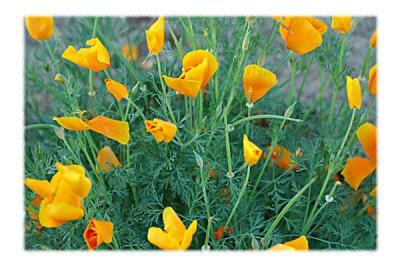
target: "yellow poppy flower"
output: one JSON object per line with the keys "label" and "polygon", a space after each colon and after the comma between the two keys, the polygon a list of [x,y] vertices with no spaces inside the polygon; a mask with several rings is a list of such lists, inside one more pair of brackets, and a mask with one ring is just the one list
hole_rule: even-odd
{"label": "yellow poppy flower", "polygon": [[365,123],[359,127],[356,132],[357,137],[369,159],[364,158],[360,157],[354,157],[348,160],[347,161],[341,173],[344,177],[346,182],[356,191],[365,178],[367,178],[376,168],[376,151],[377,129],[373,124],[369,123]]}
{"label": "yellow poppy flower", "polygon": [[351,29],[352,25],[352,17],[350,16],[334,16],[332,19],[332,26],[331,24],[332,29],[337,30],[340,34],[346,33]]}
{"label": "yellow poppy flower", "polygon": [[98,38],[94,38],[87,41],[86,44],[91,48],[82,48],[78,51],[72,46],[68,46],[64,52],[62,56],[63,58],[76,64],[80,66],[97,72],[105,69],[110,66],[110,58],[109,54],[107,50]]}
{"label": "yellow poppy flower", "polygon": [[201,81],[201,88],[205,88],[211,78],[217,70],[219,65],[217,60],[214,55],[210,52],[206,50],[195,50],[186,54],[183,59],[183,68],[186,74],[187,75],[191,75],[190,70],[198,68],[196,67],[201,67],[206,58],[207,67],[202,75],[196,76],[194,73],[190,79],[191,80],[196,80]]}
{"label": "yellow poppy flower", "polygon": [[353,108],[360,109],[362,104],[362,96],[360,83],[358,78],[354,78],[354,79],[348,76],[347,75],[346,82],[346,89],[349,107],[353,110]]}
{"label": "yellow poppy flower", "polygon": [[103,243],[110,243],[112,242],[113,234],[113,224],[112,222],[104,221],[93,219],[91,219],[88,224],[83,234],[84,239],[87,245],[89,250],[93,250],[95,249]]}
{"label": "yellow poppy flower", "polygon": [[131,44],[127,43],[122,46],[121,51],[122,55],[129,61],[132,60],[136,62],[139,56],[139,48],[136,46],[132,46]]}
{"label": "yellow poppy flower", "polygon": [[91,181],[85,175],[84,167],[77,165],[71,165],[65,166],[60,163],[55,163],[58,170],[52,178],[50,182],[43,180],[37,180],[29,178],[25,178],[25,184],[38,195],[44,199],[40,202],[39,213],[39,221],[41,226],[48,227],[58,227],[69,221],[80,219],[84,216],[83,205],[83,199],[89,194],[91,187]]}
{"label": "yellow poppy flower", "polygon": [[103,116],[98,116],[86,122],[88,123],[90,129],[109,138],[117,141],[122,144],[126,144],[129,142],[130,138],[129,130],[129,126],[128,122],[116,120]]}
{"label": "yellow poppy flower", "polygon": [[307,251],[309,250],[308,241],[306,237],[304,236],[300,236],[300,237],[295,239],[291,241],[286,242],[282,244],[279,244],[275,245],[268,249],[268,250],[277,251]]}
{"label": "yellow poppy flower", "polygon": [[369,74],[369,79],[368,88],[370,93],[374,96],[378,95],[377,94],[377,65],[375,65],[370,69]]}
{"label": "yellow poppy flower", "polygon": [[249,140],[246,134],[243,137],[243,152],[246,163],[250,166],[257,164],[262,154],[262,150]]}
{"label": "yellow poppy flower", "polygon": [[99,152],[97,156],[97,160],[99,164],[101,172],[102,171],[108,171],[112,170],[113,167],[118,168],[122,167],[122,165],[112,150],[109,146],[104,146]]}
{"label": "yellow poppy flower", "polygon": [[156,227],[152,227],[148,229],[147,238],[149,242],[163,250],[184,250],[188,249],[192,241],[192,236],[196,233],[197,229],[197,220],[194,220],[187,229],[181,220],[175,212],[170,206],[164,209],[163,213],[164,231],[160,228]]}
{"label": "yellow poppy flower", "polygon": [[[287,169],[291,169],[295,170],[299,167],[296,163],[294,159],[294,155],[288,150],[284,147],[277,145],[275,145],[274,149],[271,155],[272,161],[276,164],[277,164],[279,168],[287,170]],[[268,146],[267,149],[268,151],[271,150],[271,146]]]}
{"label": "yellow poppy flower", "polygon": [[151,133],[158,143],[163,141],[168,143],[172,141],[176,134],[177,130],[177,128],[175,124],[158,119],[153,119],[153,121],[149,120],[145,121],[146,130]]}
{"label": "yellow poppy flower", "polygon": [[295,52],[299,54],[305,54],[312,51],[318,47],[322,44],[322,35],[326,32],[327,28],[324,22],[318,19],[311,17],[286,17],[281,19],[280,34],[282,38],[286,44],[286,48]]}
{"label": "yellow poppy flower", "polygon": [[374,32],[371,37],[370,40],[370,47],[372,48],[376,48],[377,46],[377,31],[374,31]]}
{"label": "yellow poppy flower", "polygon": [[160,16],[154,24],[147,30],[146,31],[146,37],[147,45],[149,52],[154,53],[152,54],[158,55],[163,48],[164,46],[164,17]]}
{"label": "yellow poppy flower", "polygon": [[244,92],[247,100],[250,96],[251,91],[251,102],[255,102],[264,96],[271,88],[277,84],[277,80],[275,74],[268,70],[257,65],[253,64],[251,65],[247,65],[244,70],[243,78],[243,82]]}
{"label": "yellow poppy flower", "polygon": [[64,82],[65,84],[64,78],[63,80],[62,75],[58,74],[56,74],[54,80],[63,84]]}
{"label": "yellow poppy flower", "polygon": [[25,24],[28,32],[32,39],[40,41],[45,40],[51,38],[53,33],[54,21],[53,17],[49,16],[48,17],[44,16],[32,17],[34,16],[29,16],[25,18]]}
{"label": "yellow poppy flower", "polygon": [[89,130],[89,125],[81,119],[77,117],[54,117],[53,120],[55,121],[61,126],[66,129],[76,131],[80,131]]}
{"label": "yellow poppy flower", "polygon": [[370,191],[369,196],[373,198],[376,198],[377,191],[376,186]]}
{"label": "yellow poppy flower", "polygon": [[111,79],[107,78],[105,79],[106,87],[107,91],[113,95],[118,102],[122,99],[128,97],[128,89],[122,84],[121,83]]}

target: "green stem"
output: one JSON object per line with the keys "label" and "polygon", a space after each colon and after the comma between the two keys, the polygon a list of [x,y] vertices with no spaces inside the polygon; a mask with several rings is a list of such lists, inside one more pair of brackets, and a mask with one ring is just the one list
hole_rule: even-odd
{"label": "green stem", "polygon": [[366,57],[365,55],[364,61],[360,75],[361,78],[364,77],[367,67],[369,63],[370,58],[371,58],[373,47],[372,49],[369,45],[367,52]]}
{"label": "green stem", "polygon": [[57,129],[58,127],[54,125],[48,124],[32,124],[34,125],[29,125],[25,126],[25,131],[33,129]]}
{"label": "green stem", "polygon": [[277,115],[261,114],[263,115],[256,115],[244,118],[237,121],[231,125],[235,127],[241,124],[250,120],[263,119],[278,119],[290,121],[297,122],[302,122],[304,121],[300,119],[296,119],[288,117]]}
{"label": "green stem", "polygon": [[247,173],[245,179],[245,180],[242,187],[237,200],[224,226],[224,228],[227,228],[229,226],[230,222],[234,215],[244,194],[245,191],[248,183],[249,182],[250,172],[251,167],[249,164],[247,167]]}
{"label": "green stem", "polygon": [[291,208],[294,204],[300,197],[308,188],[310,186],[316,181],[316,178],[312,178],[293,198],[289,201],[277,216],[269,228],[264,237],[263,240],[265,246],[268,246],[270,238],[274,230],[284,216]]}
{"label": "green stem", "polygon": [[229,177],[233,177],[232,166],[232,162],[230,146],[229,134],[227,120],[227,114],[225,109],[224,116],[225,134],[225,142],[227,159],[228,167],[228,171],[227,176]]}
{"label": "green stem", "polygon": [[170,25],[168,21],[167,20],[167,25],[170,33],[172,37],[176,47],[179,55],[182,61],[183,57],[183,54],[181,46],[179,42]]}
{"label": "green stem", "polygon": [[299,101],[302,95],[302,94],[306,79],[307,79],[309,72],[310,72],[314,57],[312,56],[311,56],[307,63],[303,78],[298,90],[297,101]]}
{"label": "green stem", "polygon": [[129,98],[125,98],[136,110],[142,118],[143,120],[144,123],[146,121],[146,117],[145,116],[139,107]]}
{"label": "green stem", "polygon": [[290,105],[291,103],[294,92],[295,82],[296,84],[296,78],[297,74],[296,65],[294,61],[294,55],[291,51],[288,60],[289,60],[290,76],[290,84],[287,101],[287,104]]}

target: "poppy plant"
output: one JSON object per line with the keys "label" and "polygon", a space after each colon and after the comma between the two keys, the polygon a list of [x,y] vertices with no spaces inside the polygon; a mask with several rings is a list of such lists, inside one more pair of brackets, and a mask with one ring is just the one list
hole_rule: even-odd
{"label": "poppy plant", "polygon": [[83,234],[83,236],[89,250],[93,250],[100,246],[101,244],[106,243],[110,243],[112,242],[113,234],[113,224],[112,222],[104,221],[93,219],[91,219],[88,224]]}
{"label": "poppy plant", "polygon": [[257,164],[262,154],[262,150],[249,140],[246,134],[243,137],[243,152],[245,160],[246,163],[250,166]]}
{"label": "poppy plant", "polygon": [[163,141],[167,143],[171,142],[175,136],[177,131],[177,128],[175,124],[165,121],[158,119],[153,119],[152,121],[150,120],[146,120],[145,123],[146,130],[151,133],[157,142],[161,142]]}
{"label": "poppy plant", "polygon": [[25,25],[28,32],[32,39],[40,41],[46,40],[52,37],[54,25],[54,21],[53,17],[49,16],[29,16],[25,18]]}
{"label": "poppy plant", "polygon": [[82,48],[77,51],[73,46],[68,46],[64,52],[62,56],[63,58],[80,66],[97,72],[105,69],[109,68],[110,64],[110,58],[109,54],[107,50],[98,38],[92,38],[85,43],[91,48]]}
{"label": "poppy plant", "polygon": [[29,178],[25,178],[25,185],[32,190],[43,199],[40,204],[39,213],[39,221],[41,226],[48,227],[57,227],[62,225],[67,222],[79,219],[84,216],[83,199],[86,198],[90,191],[92,185],[90,179],[85,176],[85,171],[83,167],[79,165],[72,165],[66,166],[56,162],[56,166],[58,170],[52,178],[50,182],[46,180],[40,180]]}
{"label": "poppy plant", "polygon": [[124,121],[115,120],[104,116],[96,116],[96,117],[86,122],[81,119],[77,117],[54,117],[53,119],[61,126],[69,130],[78,131],[92,130],[109,138],[117,141],[122,144],[126,144],[130,141],[129,128],[129,124]]}
{"label": "poppy plant", "polygon": [[369,74],[369,79],[368,88],[370,93],[374,96],[378,95],[377,94],[377,66],[376,64],[370,69]]}
{"label": "poppy plant", "polygon": [[308,241],[306,237],[305,236],[301,236],[291,241],[286,242],[282,244],[279,244],[275,245],[268,249],[268,250],[277,251],[307,251],[309,250]]}
{"label": "poppy plant", "polygon": [[352,25],[352,17],[350,16],[334,16],[332,19],[332,23],[331,25],[332,29],[336,30],[340,33],[342,34],[346,33],[351,29]]}
{"label": "poppy plant", "polygon": [[137,61],[139,57],[139,50],[138,46],[135,46],[128,43],[127,43],[122,46],[121,51],[122,55],[129,61],[134,60],[132,61]]}
{"label": "poppy plant", "polygon": [[346,90],[348,102],[348,104],[351,109],[356,108],[356,109],[360,109],[362,104],[362,96],[360,83],[358,78],[352,78],[348,76],[347,75],[346,82]]}
{"label": "poppy plant", "polygon": [[112,150],[110,146],[104,146],[99,152],[97,156],[97,160],[99,164],[100,170],[101,171],[109,171],[113,169],[114,168],[118,168],[122,167],[122,165]]}
{"label": "poppy plant", "polygon": [[188,249],[192,241],[192,236],[196,233],[197,229],[197,220],[194,220],[187,229],[181,220],[175,212],[170,206],[164,209],[162,217],[164,224],[164,230],[160,228],[156,227],[152,227],[148,229],[147,238],[149,242],[163,250],[184,250]]}
{"label": "poppy plant", "polygon": [[163,48],[164,46],[164,17],[160,16],[154,24],[145,32],[146,34],[146,38],[148,50],[153,54],[158,55]]}
{"label": "poppy plant", "polygon": [[106,77],[105,82],[107,91],[114,96],[114,97],[118,102],[122,100],[124,98],[128,97],[128,89],[121,83],[117,81],[107,78]]}
{"label": "poppy plant", "polygon": [[286,48],[295,52],[299,54],[305,54],[312,51],[318,47],[322,44],[322,35],[326,32],[327,28],[326,24],[322,21],[318,19],[311,17],[278,17],[281,24],[279,31],[282,38],[286,44]]}
{"label": "poppy plant", "polygon": [[376,150],[377,132],[377,128],[371,123],[367,122],[362,125],[357,129],[356,134],[359,141],[364,151],[367,155],[368,159],[360,157],[354,157],[348,160],[347,161],[341,173],[344,177],[346,182],[356,191],[365,178],[367,178],[376,168]]}
{"label": "poppy plant", "polygon": [[[276,85],[278,81],[275,74],[268,70],[257,65],[253,64],[245,67],[243,77],[243,86],[245,95],[247,100],[254,103],[265,95],[272,87]],[[249,98],[251,94],[251,100]]]}

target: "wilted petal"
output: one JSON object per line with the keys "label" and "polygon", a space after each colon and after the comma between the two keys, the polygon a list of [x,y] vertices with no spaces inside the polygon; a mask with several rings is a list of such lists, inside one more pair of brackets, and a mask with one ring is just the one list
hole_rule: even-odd
{"label": "wilted petal", "polygon": [[111,79],[107,78],[105,80],[107,91],[113,95],[117,101],[119,101],[124,98],[128,97],[128,89],[121,83]]}
{"label": "wilted petal", "polygon": [[113,167],[118,168],[122,167],[122,165],[112,150],[109,146],[104,146],[99,152],[97,158],[100,168],[101,171],[108,171],[112,170]]}
{"label": "wilted petal", "polygon": [[246,134],[243,137],[243,152],[246,163],[250,166],[257,164],[262,154],[262,150],[249,140]]}
{"label": "wilted petal", "polygon": [[364,151],[368,156],[371,161],[376,162],[377,150],[377,128],[372,124],[368,122],[362,125],[357,129],[356,134],[358,138],[358,139],[362,146]]}

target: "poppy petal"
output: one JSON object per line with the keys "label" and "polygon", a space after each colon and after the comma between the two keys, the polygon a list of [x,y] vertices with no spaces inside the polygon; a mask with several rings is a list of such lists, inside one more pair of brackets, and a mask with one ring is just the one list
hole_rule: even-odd
{"label": "poppy petal", "polygon": [[349,185],[351,187],[355,190],[357,190],[359,186],[365,178],[369,176],[376,168],[376,164],[367,159],[359,157],[355,157],[350,159],[349,159],[346,163],[344,168],[341,173],[344,176],[345,180]]}
{"label": "poppy petal", "polygon": [[86,123],[81,119],[77,117],[63,117],[57,118],[59,117],[54,117],[53,120],[55,121],[61,126],[66,129],[76,131],[81,131],[88,130],[89,128],[88,124]]}
{"label": "poppy petal", "polygon": [[127,144],[130,139],[129,130],[129,126],[128,122],[115,120],[104,116],[97,116],[88,122],[89,128],[92,130],[109,138],[117,141],[122,144]]}
{"label": "poppy petal", "polygon": [[97,158],[100,168],[101,171],[108,171],[112,170],[113,167],[118,168],[122,167],[122,165],[112,150],[109,146],[104,146],[99,152]]}
{"label": "poppy petal", "polygon": [[377,128],[372,124],[368,122],[362,125],[357,129],[356,134],[358,139],[362,146],[364,151],[373,162],[376,162],[377,150]]}

